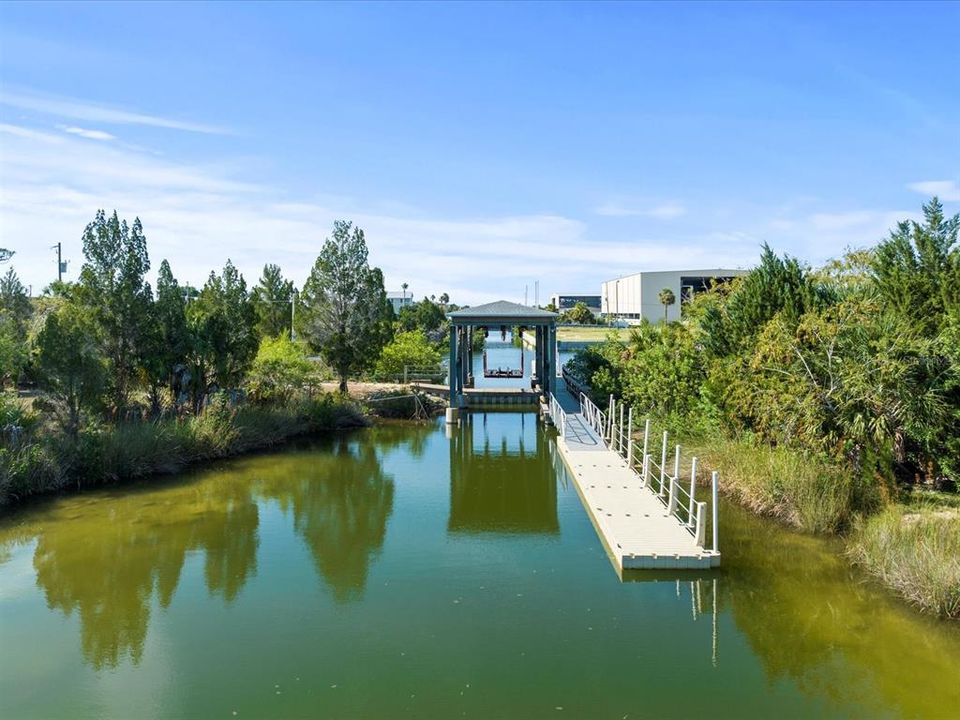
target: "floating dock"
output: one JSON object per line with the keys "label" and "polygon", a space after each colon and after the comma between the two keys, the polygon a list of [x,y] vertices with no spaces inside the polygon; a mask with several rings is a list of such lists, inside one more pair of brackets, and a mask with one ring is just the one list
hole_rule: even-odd
{"label": "floating dock", "polygon": [[667,439],[664,433],[661,460],[659,466],[647,452],[647,437],[642,449],[632,441],[632,422],[625,428],[621,409],[619,424],[613,406],[605,415],[582,394],[578,402],[564,387],[550,397],[549,416],[558,430],[557,447],[598,533],[619,572],[635,569],[701,569],[720,566],[720,555],[714,531],[712,549],[705,548],[706,503],[695,500],[695,462],[691,472],[692,478],[687,488],[681,487],[678,449],[674,473],[665,472]]}

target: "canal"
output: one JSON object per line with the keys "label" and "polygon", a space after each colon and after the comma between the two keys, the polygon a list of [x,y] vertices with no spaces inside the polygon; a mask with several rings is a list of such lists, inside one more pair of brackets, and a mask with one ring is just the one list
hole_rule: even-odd
{"label": "canal", "polygon": [[49,500],[7,515],[0,523],[0,718],[381,718],[950,717],[960,708],[960,630],[955,626],[922,617],[852,572],[831,542],[792,533],[729,505],[720,512],[724,566],[716,572],[617,577],[554,451],[553,440],[532,414],[489,412],[449,432],[442,423],[385,426],[218,464],[185,476]]}

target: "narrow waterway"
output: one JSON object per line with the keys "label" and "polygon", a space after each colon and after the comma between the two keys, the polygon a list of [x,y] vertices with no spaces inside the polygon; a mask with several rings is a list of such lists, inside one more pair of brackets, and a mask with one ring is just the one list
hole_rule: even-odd
{"label": "narrow waterway", "polygon": [[0,718],[422,718],[955,717],[960,709],[960,628],[919,616],[851,571],[830,542],[791,533],[728,505],[722,508],[723,569],[708,573],[617,576],[557,458],[550,434],[528,413],[477,414],[451,433],[443,424],[387,426],[225,463],[181,477],[47,501],[0,519]]}

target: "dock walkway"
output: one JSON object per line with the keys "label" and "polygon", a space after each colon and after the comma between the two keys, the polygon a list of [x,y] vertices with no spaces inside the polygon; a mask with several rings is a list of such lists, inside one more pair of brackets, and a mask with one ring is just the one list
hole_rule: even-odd
{"label": "dock walkway", "polygon": [[596,529],[618,570],[643,569],[699,569],[719,566],[720,551],[705,548],[706,504],[691,497],[690,491],[681,487],[679,475],[679,452],[674,474],[668,475],[664,470],[666,451],[661,459],[659,476],[655,473],[651,456],[635,444],[623,427],[622,414],[619,424],[602,412],[583,395],[578,401],[561,385],[550,404],[550,415],[559,432],[556,445]]}

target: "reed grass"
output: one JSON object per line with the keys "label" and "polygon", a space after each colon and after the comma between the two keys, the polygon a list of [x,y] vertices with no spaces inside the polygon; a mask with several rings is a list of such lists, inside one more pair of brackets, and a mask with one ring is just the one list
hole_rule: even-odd
{"label": "reed grass", "polygon": [[70,487],[82,488],[114,482],[177,472],[194,463],[236,455],[277,445],[298,436],[368,423],[363,413],[348,400],[326,394],[317,398],[308,398],[274,406],[246,405],[232,407],[224,403],[215,403],[198,415],[147,422],[132,422],[106,425],[87,429],[75,440],[53,431],[37,433],[13,446],[0,447],[0,506],[31,496]]}
{"label": "reed grass", "polygon": [[901,506],[894,506],[874,516],[858,521],[849,541],[848,552],[853,561],[910,602],[924,610],[942,617],[960,619],[960,513],[957,509],[937,507],[913,508]]}

